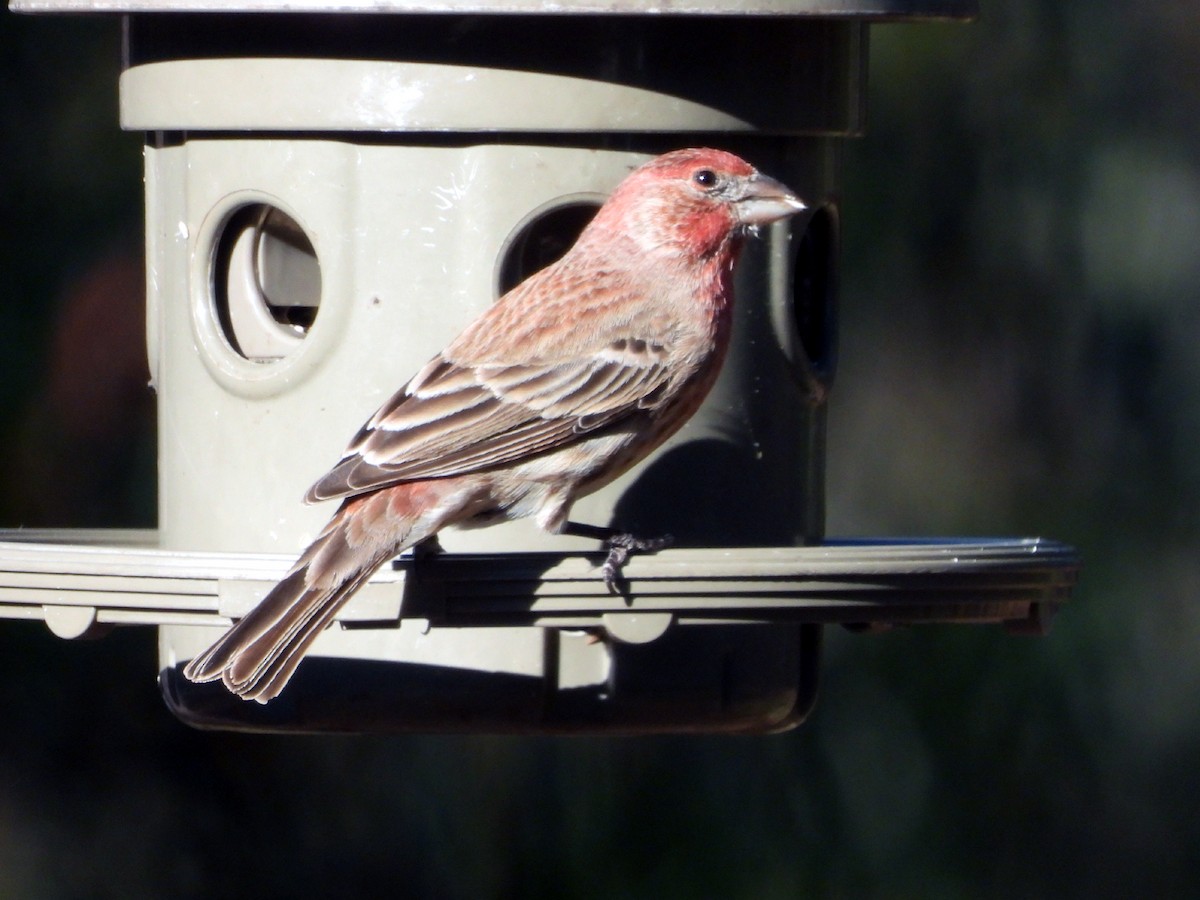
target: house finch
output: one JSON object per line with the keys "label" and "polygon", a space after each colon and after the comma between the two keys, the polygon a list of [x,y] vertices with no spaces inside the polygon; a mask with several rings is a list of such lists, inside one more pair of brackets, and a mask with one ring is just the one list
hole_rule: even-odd
{"label": "house finch", "polygon": [[358,588],[386,561],[451,525],[474,527],[531,515],[545,531],[603,538],[610,550],[603,574],[610,587],[628,552],[662,547],[663,543],[567,521],[572,501],[605,485],[657,447],[695,412],[716,380],[730,340],[733,270],[746,232],[806,208],[790,190],[729,153],[704,148],[670,152],[639,167],[620,184],[566,254],[504,295],[426,365],[362,427],[339,462],[307,492],[307,502],[341,498],[339,509],[285,577],[252,611],[184,669],[186,677],[200,683],[220,678],[235,695],[265,703],[280,693],[309,647]]}

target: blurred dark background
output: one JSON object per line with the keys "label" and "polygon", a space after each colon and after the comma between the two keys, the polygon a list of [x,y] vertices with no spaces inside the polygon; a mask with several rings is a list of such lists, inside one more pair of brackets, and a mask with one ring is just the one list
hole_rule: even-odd
{"label": "blurred dark background", "polygon": [[[174,721],[157,696],[153,631],[120,629],[102,641],[65,643],[38,623],[0,622],[0,897],[364,894],[459,897],[1093,897],[1200,896],[1200,563],[1197,558],[1200,426],[1200,4],[1173,0],[1009,0],[987,3],[975,25],[885,25],[872,30],[870,134],[850,147],[845,176],[841,363],[830,414],[830,534],[1043,535],[1075,543],[1086,558],[1084,581],[1046,639],[1014,638],[995,628],[933,626],[863,637],[828,629],[820,704],[809,724],[785,736],[754,738],[525,739],[492,737],[259,737],[195,732]],[[4,525],[153,525],[153,405],[140,355],[141,139],[117,128],[118,25],[114,18],[20,17],[0,11],[0,463],[0,522]],[[91,338],[120,331],[137,353],[99,353]],[[80,389],[77,366],[97,375]]]}

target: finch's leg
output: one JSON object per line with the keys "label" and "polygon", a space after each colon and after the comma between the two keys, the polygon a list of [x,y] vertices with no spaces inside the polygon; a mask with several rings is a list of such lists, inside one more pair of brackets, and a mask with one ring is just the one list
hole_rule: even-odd
{"label": "finch's leg", "polygon": [[673,536],[667,535],[655,538],[641,538],[609,528],[568,521],[563,530],[564,534],[601,540],[609,552],[601,568],[602,575],[606,586],[611,593],[618,593],[617,580],[620,576],[622,568],[632,554],[636,552],[656,552],[670,546],[674,540]]}
{"label": "finch's leg", "polygon": [[415,544],[411,549],[412,558],[415,560],[427,559],[440,554],[444,552],[436,533],[435,533]]}

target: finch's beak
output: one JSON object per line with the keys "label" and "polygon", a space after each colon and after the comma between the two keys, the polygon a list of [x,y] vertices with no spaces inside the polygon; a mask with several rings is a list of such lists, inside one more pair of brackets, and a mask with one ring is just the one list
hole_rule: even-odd
{"label": "finch's beak", "polygon": [[808,208],[792,191],[779,181],[760,174],[755,174],[745,180],[743,193],[735,200],[733,205],[739,220],[744,226],[756,226],[768,224],[795,214]]}

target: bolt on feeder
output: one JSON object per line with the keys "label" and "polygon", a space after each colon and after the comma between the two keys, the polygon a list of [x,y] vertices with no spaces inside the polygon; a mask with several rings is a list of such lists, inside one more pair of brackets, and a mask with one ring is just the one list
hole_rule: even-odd
{"label": "bolt on feeder", "polygon": [[[106,0],[12,0],[15,11],[122,12],[127,56],[120,84],[121,126],[145,133],[149,361],[159,409],[159,522],[157,531],[4,533],[0,549],[0,616],[40,618],[65,638],[111,622],[159,626],[161,687],[170,709],[194,726],[286,731],[778,731],[801,723],[815,702],[822,625],[940,621],[995,622],[1038,632],[1069,594],[1078,569],[1073,549],[1043,539],[930,542],[828,541],[824,534],[825,403],[833,374],[840,162],[844,140],[863,131],[867,30],[872,21],[972,17],[974,0],[683,0],[583,0],[548,8],[537,0],[379,0],[369,3]],[[676,538],[675,548],[629,561],[627,596],[610,596],[596,570],[596,543],[542,534],[526,522],[442,535],[444,556],[401,560],[379,572],[321,636],[282,695],[263,707],[182,678],[180,668],[265,595],[333,510],[299,503],[304,490],[335,461],[362,421],[487,304],[569,247],[600,201],[633,166],[667,149],[700,144],[731,149],[799,191],[810,210],[748,243],[738,272],[735,342],[717,386],[694,420],[643,464],[574,507],[572,519]]]}

